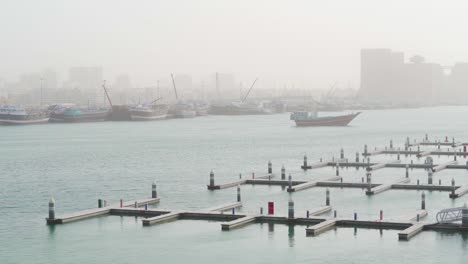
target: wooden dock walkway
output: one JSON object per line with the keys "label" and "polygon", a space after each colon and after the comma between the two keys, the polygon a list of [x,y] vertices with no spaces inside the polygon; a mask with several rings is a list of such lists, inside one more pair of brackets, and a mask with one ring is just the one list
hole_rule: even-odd
{"label": "wooden dock walkway", "polygon": [[[244,179],[240,179],[236,181],[233,182],[216,185],[217,184],[213,185],[214,186],[208,184],[207,186],[208,190],[216,190],[228,188],[233,187],[244,184],[250,179],[246,178]],[[273,174],[269,174],[257,176],[252,177],[252,179],[271,179],[275,177],[275,174],[271,173]]]}
{"label": "wooden dock walkway", "polygon": [[[291,186],[291,188],[287,187],[287,192],[295,192],[307,189],[313,187],[317,186],[317,185],[319,181],[310,181],[308,182],[302,183],[300,184]],[[322,180],[323,181],[334,181],[339,180],[342,178],[339,176],[335,176],[330,178]]]}
{"label": "wooden dock walkway", "polygon": [[457,163],[457,161],[450,161],[443,163],[433,167],[432,170],[433,172],[437,172],[447,168],[447,166],[452,165],[456,165]]}
{"label": "wooden dock walkway", "polygon": [[458,198],[466,194],[467,192],[468,194],[468,184],[464,185],[463,185],[457,188],[456,188],[454,193],[450,193],[449,197],[452,198]]}
{"label": "wooden dock walkway", "polygon": [[369,190],[366,191],[366,194],[369,195],[374,195],[391,189],[393,184],[398,184],[410,182],[410,179],[408,178],[402,178],[392,183],[384,184],[374,187]]}
{"label": "wooden dock walkway", "polygon": [[[120,203],[100,208],[96,208],[88,209],[72,213],[66,214],[59,216],[52,220],[47,218],[47,224],[63,224],[94,217],[105,215],[110,213],[111,209],[120,207]],[[136,201],[138,207],[144,206],[146,204],[154,204],[159,202],[161,200],[158,198],[149,198],[145,199],[142,199],[134,201],[127,201],[123,203],[123,207],[127,207],[134,206]]]}
{"label": "wooden dock walkway", "polygon": [[234,229],[237,228],[243,227],[251,223],[254,223],[257,217],[255,216],[245,216],[243,217],[242,217],[232,221],[223,223],[221,225],[221,229],[224,231],[229,231]]}
{"label": "wooden dock walkway", "polygon": [[329,219],[324,221],[310,227],[306,228],[306,235],[309,236],[316,236],[334,227],[335,227],[336,223],[337,223],[337,219]]}
{"label": "wooden dock walkway", "polygon": [[396,164],[400,163],[400,160],[393,160],[393,161],[378,163],[374,165],[367,167],[367,171],[376,171],[376,170],[384,168],[391,164]]}
{"label": "wooden dock walkway", "polygon": [[426,224],[424,223],[419,222],[414,224],[402,231],[398,233],[398,239],[401,240],[408,241],[408,240],[421,232]]}

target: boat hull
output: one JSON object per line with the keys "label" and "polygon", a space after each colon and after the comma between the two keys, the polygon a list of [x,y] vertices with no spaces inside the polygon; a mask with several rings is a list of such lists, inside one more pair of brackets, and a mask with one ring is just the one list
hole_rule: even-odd
{"label": "boat hull", "polygon": [[105,111],[107,112],[102,112],[84,113],[76,115],[58,114],[52,113],[50,116],[50,122],[74,123],[81,122],[99,122],[108,120],[109,116],[109,112]]}
{"label": "boat hull", "polygon": [[46,118],[30,119],[19,120],[9,119],[0,119],[0,125],[25,125],[42,124],[50,122],[48,117],[44,117]]}
{"label": "boat hull", "polygon": [[354,118],[360,114],[360,112],[359,112],[355,114],[353,114],[340,116],[326,117],[304,120],[295,120],[295,122],[298,127],[325,126],[347,126]]}

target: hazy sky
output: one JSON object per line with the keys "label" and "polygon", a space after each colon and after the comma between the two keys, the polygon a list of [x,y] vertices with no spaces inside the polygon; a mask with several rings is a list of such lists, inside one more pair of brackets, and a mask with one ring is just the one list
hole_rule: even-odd
{"label": "hazy sky", "polygon": [[368,0],[341,1],[331,0],[309,1],[239,0],[228,1],[216,0],[180,0],[154,1],[80,0],[73,1],[59,0],[0,0],[0,77],[13,82],[21,73],[39,71],[48,67],[56,69],[62,79],[66,77],[69,66],[102,66],[106,79],[113,79],[118,73],[128,73],[136,85],[153,85],[158,78],[167,77],[171,73],[189,73],[195,76],[204,76],[215,71],[235,73],[241,80],[250,81],[257,76],[261,79],[313,88],[323,88],[336,81],[344,86],[349,82],[356,88],[359,84],[359,53],[361,48],[374,48],[384,47],[404,51],[406,55],[421,54],[428,60],[448,65],[458,61],[468,61],[468,5],[466,1],[390,0],[386,1]]}

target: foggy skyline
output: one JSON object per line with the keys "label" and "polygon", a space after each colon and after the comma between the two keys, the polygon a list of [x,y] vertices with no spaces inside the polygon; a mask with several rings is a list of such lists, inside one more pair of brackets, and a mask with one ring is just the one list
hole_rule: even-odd
{"label": "foggy skyline", "polygon": [[109,1],[10,1],[6,0],[0,10],[1,57],[0,78],[14,82],[22,73],[39,72],[46,68],[53,68],[58,72],[62,80],[67,77],[68,68],[75,66],[97,66],[103,68],[104,78],[112,80],[121,73],[129,74],[135,86],[154,85],[157,79],[168,77],[171,72],[178,74],[191,74],[195,80],[217,71],[233,73],[241,81],[258,77],[263,80],[305,88],[326,89],[331,83],[338,82],[345,87],[348,83],[355,89],[359,89],[360,53],[361,48],[386,48],[404,51],[408,58],[417,54],[425,57],[427,62],[436,62],[446,65],[468,61],[467,38],[468,29],[464,28],[464,11],[468,5],[460,1],[358,1],[231,1]]}

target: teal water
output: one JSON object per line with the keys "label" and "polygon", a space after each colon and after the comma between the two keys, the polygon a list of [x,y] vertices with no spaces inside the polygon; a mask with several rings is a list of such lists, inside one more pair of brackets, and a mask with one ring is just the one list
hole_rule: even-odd
{"label": "teal water", "polygon": [[[333,176],[335,172],[331,167],[304,172],[299,169],[304,154],[308,155],[310,162],[339,155],[340,147],[344,148],[346,156],[353,160],[356,151],[362,151],[364,145],[383,147],[392,139],[395,145],[402,146],[407,136],[420,140],[427,132],[432,139],[454,136],[459,141],[468,141],[466,115],[468,107],[440,107],[420,109],[366,111],[348,127],[296,128],[285,115],[233,117],[211,116],[187,120],[170,120],[158,122],[119,122],[68,124],[52,124],[22,127],[0,127],[0,195],[1,199],[0,236],[0,263],[134,263],[138,262],[183,263],[191,262],[200,263],[395,263],[468,263],[468,234],[432,232],[424,232],[408,242],[398,242],[396,230],[379,230],[339,228],[314,237],[305,237],[305,226],[255,224],[230,232],[222,232],[219,222],[183,220],[150,227],[142,227],[140,218],[111,216],[96,218],[51,228],[45,225],[48,198],[53,195],[57,202],[57,214],[96,207],[98,198],[116,202],[121,198],[128,200],[150,196],[151,181],[156,180],[161,201],[157,207],[166,208],[201,209],[236,200],[234,188],[214,192],[206,191],[209,171],[213,168],[217,183],[238,179],[238,174],[265,173],[268,160],[272,160],[274,171],[278,174],[282,163],[295,179],[320,179]],[[351,217],[355,211],[363,219],[378,219],[379,210],[384,210],[384,219],[395,219],[419,209],[421,192],[393,190],[368,198],[361,189],[330,188],[332,204],[341,217]],[[243,212],[256,212],[269,201],[275,201],[276,214],[285,214],[289,195],[278,186],[242,186]],[[325,188],[312,188],[292,195],[296,205],[296,215],[304,214],[307,210],[324,204]],[[426,192],[427,209],[431,212],[426,220],[434,220],[437,210],[462,205],[468,198],[448,199],[448,192]],[[434,175],[434,183],[441,179],[445,186],[454,178],[457,184],[468,183],[468,170],[446,170]],[[404,169],[382,169],[373,174],[373,182],[388,182],[404,177]],[[345,181],[359,182],[364,175],[364,170],[345,169],[340,172]],[[409,173],[413,183],[418,179],[424,184],[428,175],[422,170],[414,170]],[[381,155],[370,160],[390,160],[396,157]],[[404,161],[424,162],[415,158],[401,156]],[[435,162],[448,161],[449,157],[435,157]]]}

